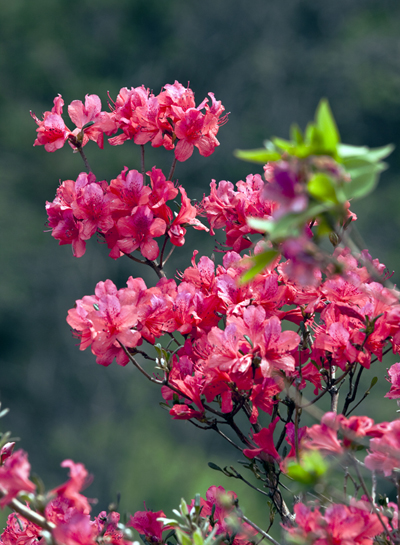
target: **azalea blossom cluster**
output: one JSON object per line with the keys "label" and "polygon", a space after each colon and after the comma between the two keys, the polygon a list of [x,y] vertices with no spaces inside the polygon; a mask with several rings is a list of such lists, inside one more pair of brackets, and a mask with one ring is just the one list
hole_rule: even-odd
{"label": "azalea blossom cluster", "polygon": [[129,139],[142,146],[150,141],[153,147],[163,147],[169,150],[174,149],[176,159],[181,162],[186,161],[192,154],[195,146],[200,154],[206,157],[212,154],[219,142],[216,137],[220,126],[227,121],[227,115],[222,115],[225,109],[220,102],[216,100],[213,93],[209,93],[210,101],[207,97],[196,107],[193,90],[176,81],[173,85],[167,84],[159,95],[155,95],[143,86],[135,88],[122,88],[115,101],[110,99],[110,112],[102,111],[101,100],[97,95],[86,95],[85,102],[73,100],[68,107],[68,114],[75,127],[72,131],[66,126],[62,117],[64,102],[60,94],[55,98],[52,110],[44,113],[41,121],[35,114],[31,114],[38,126],[38,135],[34,145],[43,145],[48,152],[53,152],[63,147],[67,139],[74,149],[86,145],[89,140],[96,142],[101,149],[104,144],[104,135],[110,136],[119,130],[123,132],[109,140],[110,145],[120,145]]}
{"label": "azalea blossom cluster", "polygon": [[[154,544],[161,544],[165,542],[163,535],[172,527],[162,521],[166,519],[164,511],[137,511],[124,525],[120,520],[120,514],[114,510],[109,512],[103,511],[92,519],[91,513],[93,500],[89,499],[81,493],[93,480],[82,463],[75,463],[71,460],[64,460],[61,466],[69,469],[69,480],[56,488],[40,495],[36,492],[36,486],[30,479],[30,466],[27,455],[23,450],[13,451],[15,443],[6,443],[1,450],[0,481],[1,507],[9,505],[16,510],[8,516],[6,527],[0,537],[0,544],[5,545],[32,545],[49,536],[57,543],[76,545],[94,545],[98,544],[123,545],[131,545],[134,535],[132,529],[136,530],[145,541]],[[227,492],[221,487],[212,487],[207,491],[206,499],[200,498],[201,516],[207,534],[221,535],[235,545],[241,545],[248,542],[248,538],[258,533],[250,525],[244,525],[238,533],[226,519],[234,508],[235,492]],[[27,506],[15,499],[20,492],[31,499]],[[44,507],[44,512],[36,507],[41,503]]]}
{"label": "azalea blossom cluster", "polygon": [[[361,376],[373,366],[383,376],[382,361],[386,353],[400,354],[400,294],[390,283],[386,267],[361,247],[357,253],[349,233],[357,215],[350,211],[350,199],[365,195],[375,183],[391,146],[376,150],[342,145],[328,105],[322,101],[305,135],[293,129],[294,141],[275,139],[265,149],[242,153],[242,158],[260,163],[263,170],[235,183],[213,180],[201,203],[192,204],[184,187],[173,182],[176,162],[188,160],[196,146],[202,156],[209,156],[219,144],[215,134],[227,119],[213,93],[196,108],[193,91],[177,83],[165,85],[157,97],[144,87],[122,88],[109,112],[102,112],[100,100],[95,94],[70,104],[67,111],[76,128],[70,131],[62,119],[63,98],[55,97],[53,109],[39,120],[35,144],[53,152],[67,142],[82,155],[87,171],[59,185],[54,201],[46,203],[49,227],[61,245],[71,244],[76,258],[84,255],[87,240],[96,234],[108,246],[112,259],[125,256],[154,270],[159,280],[151,286],[141,277],[130,277],[120,290],[111,279],[98,282],[93,294],[78,299],[66,318],[83,351],[90,347],[99,365],[131,363],[159,388],[171,418],[186,420],[203,429],[217,433],[243,455],[243,465],[256,479],[254,486],[232,466],[221,468],[211,463],[213,469],[243,481],[269,499],[271,525],[277,513],[289,539],[321,545],[384,542],[398,545],[398,506],[386,498],[378,503],[375,476],[370,493],[359,468],[386,477],[400,489],[400,420],[377,423],[368,416],[349,415],[371,391],[376,379],[361,399],[357,399]],[[189,506],[183,501],[178,519],[167,519],[163,512],[137,512],[126,526],[120,524],[118,513],[103,513],[91,521],[87,503],[70,505],[83,486],[75,484],[76,496],[69,498],[67,485],[49,493],[44,516],[54,538],[69,545],[130,541],[129,527],[136,528],[148,543],[165,544],[164,531],[170,531],[179,545],[219,543],[242,545],[256,541],[257,532],[276,545],[276,541],[242,514],[235,494],[213,485],[204,500],[196,497]],[[92,139],[102,148],[105,134],[113,146],[129,140],[141,147],[141,171],[125,167],[115,179],[98,181],[81,149]],[[225,241],[216,248],[220,262],[194,251],[190,266],[168,279],[164,267],[173,250],[184,245],[188,225],[214,236],[221,231]],[[160,168],[145,169],[144,145],[150,143],[174,152],[172,167],[167,177]],[[26,479],[21,488],[2,485],[0,468],[0,485],[3,489],[3,505],[15,502],[19,491],[34,493]],[[388,369],[391,386],[386,398],[400,399],[400,362]],[[329,469],[346,468],[342,492],[330,480]],[[28,520],[18,527],[36,540],[45,526],[35,534]],[[316,407],[321,398],[330,399],[330,412],[320,412]],[[328,253],[319,243],[327,235],[334,248]],[[313,425],[303,425],[307,410],[319,421]],[[8,531],[17,531],[14,515],[10,515]],[[291,490],[297,501],[289,501],[283,490]],[[48,507],[62,495],[62,507]],[[72,472],[82,473],[73,462],[67,461]],[[340,407],[339,391],[344,392],[349,387]],[[176,212],[171,205],[179,196],[180,200]],[[349,494],[347,484],[350,477],[354,494]]]}
{"label": "azalea blossom cluster", "polygon": [[[82,172],[75,181],[67,180],[60,185],[54,200],[46,203],[48,223],[52,230],[52,236],[59,241],[60,245],[71,244],[76,258],[84,255],[86,248],[86,241],[96,234],[103,236],[110,250],[109,256],[115,259],[139,249],[144,259],[153,260],[159,256],[160,249],[155,239],[164,235],[174,246],[181,246],[185,243],[186,225],[192,225],[195,229],[208,230],[196,217],[198,213],[196,207],[192,205],[183,187],[176,188],[171,181],[167,181],[161,170],[154,167],[148,174],[151,185],[144,185],[143,175],[136,170],[128,170],[126,166],[123,171],[108,185],[106,181],[96,181],[94,174]],[[179,212],[174,215],[171,209],[166,203],[176,198],[180,193],[181,203]]]}

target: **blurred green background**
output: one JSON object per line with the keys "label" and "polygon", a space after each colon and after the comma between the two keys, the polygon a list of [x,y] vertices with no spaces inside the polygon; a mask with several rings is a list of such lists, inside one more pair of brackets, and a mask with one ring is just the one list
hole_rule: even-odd
{"label": "blurred green background", "polygon": [[[130,368],[97,366],[91,353],[79,351],[64,318],[77,299],[94,292],[95,283],[110,277],[121,289],[129,275],[144,276],[150,286],[153,272],[137,270],[129,260],[111,261],[106,248],[92,241],[83,259],[73,259],[70,246],[59,247],[46,230],[45,200],[53,200],[59,180],[74,179],[83,168],[79,155],[73,155],[68,145],[52,155],[33,145],[36,125],[29,115],[31,109],[39,116],[52,107],[53,98],[60,92],[67,103],[93,93],[100,95],[106,110],[107,90],[114,99],[121,87],[145,85],[157,94],[165,83],[189,82],[199,103],[210,90],[225,106],[231,117],[218,136],[222,145],[206,160],[195,151],[192,159],[177,167],[176,175],[191,197],[201,198],[212,178],[236,181],[261,169],[232,158],[233,149],[259,147],[264,139],[273,135],[287,137],[290,123],[296,121],[304,128],[322,96],[328,97],[344,142],[374,147],[390,143],[397,144],[377,191],[351,208],[359,215],[358,226],[372,254],[393,269],[400,272],[399,232],[400,12],[399,0],[279,0],[206,0],[189,2],[181,0],[0,0],[0,175],[1,269],[0,302],[1,368],[0,399],[12,412],[2,421],[2,430],[11,429],[29,455],[33,470],[41,476],[49,489],[64,480],[67,473],[58,466],[65,457],[84,463],[95,478],[86,495],[100,499],[93,512],[103,509],[121,492],[121,511],[136,511],[145,505],[154,510],[164,509],[168,515],[184,495],[188,500],[214,483],[239,492],[244,511],[262,525],[266,516],[266,505],[251,491],[207,468],[207,460],[223,465],[236,463],[237,454],[226,449],[217,436],[201,432],[185,422],[173,421],[159,406],[160,392]],[[139,169],[139,154],[132,142],[113,149],[107,143],[102,153],[92,142],[84,149],[98,177],[110,180],[126,166]],[[187,267],[194,247],[209,255],[214,247],[211,238],[188,237],[188,245],[176,251],[174,264],[180,269]],[[172,156],[147,147],[147,168],[155,163],[167,173]],[[375,420],[393,417],[393,402],[386,401],[373,404]],[[387,363],[378,368],[382,393],[388,389],[383,378]]]}

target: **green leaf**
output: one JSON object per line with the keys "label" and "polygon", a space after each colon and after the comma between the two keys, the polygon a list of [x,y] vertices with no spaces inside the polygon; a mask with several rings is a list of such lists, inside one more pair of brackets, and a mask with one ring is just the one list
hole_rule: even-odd
{"label": "green leaf", "polygon": [[193,534],[193,540],[195,545],[202,545],[204,544],[204,540],[200,530],[198,527],[195,532]]}
{"label": "green leaf", "polygon": [[318,480],[321,477],[326,473],[329,467],[322,455],[317,451],[310,451],[304,453],[300,463],[296,461],[289,461],[287,471],[288,476],[294,480],[304,485],[313,486]]}
{"label": "green leaf", "polygon": [[0,418],[4,417],[7,413],[8,415],[8,413],[10,409],[8,408],[4,408],[6,409],[1,410],[0,414]]}
{"label": "green leaf", "polygon": [[176,533],[178,541],[182,545],[192,545],[192,541],[188,535],[183,532],[180,528],[176,528]]}
{"label": "green leaf", "polygon": [[323,202],[328,202],[338,204],[338,199],[334,182],[328,175],[321,173],[317,173],[311,178],[307,184],[307,188],[310,195],[319,200]]}
{"label": "green leaf", "polygon": [[361,158],[370,162],[377,162],[383,159],[392,153],[395,147],[391,144],[378,148],[371,149],[366,146],[353,146],[345,144],[338,144],[338,153],[339,157],[343,159],[354,158]]}
{"label": "green leaf", "polygon": [[349,169],[348,171],[351,177],[351,181],[343,184],[342,189],[347,199],[360,198],[368,194],[374,190],[379,180],[379,173],[384,170],[387,166],[383,163],[374,164],[368,163],[363,166],[357,168]]}
{"label": "green leaf", "polygon": [[293,149],[293,143],[290,141],[288,141],[278,137],[273,137],[272,139],[272,143],[277,147],[281,149],[290,153]]}
{"label": "green leaf", "polygon": [[369,390],[370,389],[375,386],[375,385],[378,381],[378,377],[373,377],[373,380],[372,378],[370,386]]}
{"label": "green leaf", "polygon": [[322,135],[323,145],[325,150],[329,150],[332,154],[336,153],[338,143],[340,142],[340,137],[339,132],[328,102],[326,99],[321,99],[316,112],[316,122],[321,135]]}
{"label": "green leaf", "polygon": [[266,250],[266,251],[251,257],[250,260],[254,265],[240,278],[240,283],[244,284],[250,281],[258,274],[264,270],[268,265],[278,254],[277,250],[271,249]]}
{"label": "green leaf", "polygon": [[234,156],[242,160],[255,163],[261,164],[265,164],[272,161],[277,161],[281,159],[281,155],[279,152],[267,150],[263,148],[258,149],[250,150],[234,150]]}
{"label": "green leaf", "polygon": [[249,218],[248,221],[249,226],[256,230],[268,232],[269,236],[272,241],[279,241],[288,237],[297,236],[299,229],[302,229],[306,222],[318,216],[322,213],[330,210],[337,205],[326,202],[319,204],[312,204],[304,211],[300,213],[296,213],[288,214],[276,221],[262,220],[255,218]]}
{"label": "green leaf", "polygon": [[304,138],[302,133],[298,125],[296,124],[292,124],[290,130],[290,137],[292,141],[296,143],[297,146],[300,146],[304,144]]}
{"label": "green leaf", "polygon": [[212,462],[208,462],[208,466],[212,469],[214,470],[223,472],[223,471],[219,466]]}

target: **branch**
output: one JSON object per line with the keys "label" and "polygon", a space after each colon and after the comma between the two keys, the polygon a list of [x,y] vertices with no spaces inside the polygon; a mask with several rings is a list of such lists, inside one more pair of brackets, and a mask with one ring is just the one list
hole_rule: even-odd
{"label": "branch", "polygon": [[145,161],[144,156],[145,158],[145,152],[144,145],[141,145],[141,168],[143,179],[143,184],[145,181]]}
{"label": "branch", "polygon": [[[27,520],[37,525],[46,530],[51,532],[56,526],[52,523],[47,521],[43,516],[36,512],[32,510],[28,507],[15,498],[6,505],[22,516]],[[6,495],[4,491],[0,489],[0,497],[4,497]]]}
{"label": "branch", "polygon": [[176,157],[175,157],[171,166],[171,168],[167,179],[168,181],[172,181],[172,177],[174,173],[176,167],[177,161]]}
{"label": "branch", "polygon": [[269,541],[274,545],[279,545],[281,544],[277,541],[271,536],[266,532],[259,527],[243,514],[240,508],[237,506],[236,508],[238,516],[245,522],[248,524],[264,537],[266,539]]}
{"label": "branch", "polygon": [[374,504],[367,488],[359,470],[358,465],[358,460],[352,456],[352,461],[359,480],[362,488],[374,512],[377,516],[383,528],[385,533],[389,540],[393,542],[391,534],[389,530],[386,526],[383,520],[379,511]]}
{"label": "branch", "polygon": [[151,376],[143,369],[133,356],[134,355],[130,354],[126,347],[117,339],[117,341],[126,354],[130,360],[145,377],[152,382],[160,385],[164,384],[164,381]]}

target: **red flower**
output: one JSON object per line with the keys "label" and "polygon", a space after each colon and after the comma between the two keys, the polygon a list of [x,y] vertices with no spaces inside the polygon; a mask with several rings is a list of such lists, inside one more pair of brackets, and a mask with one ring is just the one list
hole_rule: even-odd
{"label": "red flower", "polygon": [[83,464],[79,463],[75,463],[71,460],[65,460],[61,463],[61,467],[69,467],[70,471],[69,474],[70,478],[67,482],[52,490],[50,493],[51,494],[64,498],[71,501],[76,511],[80,514],[87,515],[91,510],[88,499],[79,492],[88,486],[92,480]]}
{"label": "red flower", "polygon": [[165,517],[165,515],[163,511],[154,512],[148,510],[144,511],[137,511],[130,519],[127,525],[131,526],[141,534],[145,536],[147,541],[151,543],[158,544],[164,543],[162,537],[164,526],[163,522],[157,520],[158,518]]}
{"label": "red flower", "polygon": [[39,120],[36,115],[31,112],[32,117],[38,125],[37,133],[37,137],[33,145],[44,145],[46,151],[53,152],[63,147],[71,131],[66,126],[61,116],[64,102],[60,94],[54,100],[54,105],[51,111],[46,111],[43,115],[43,121]]}
{"label": "red flower", "polygon": [[3,508],[22,491],[30,493],[36,491],[36,486],[29,480],[30,466],[27,453],[20,449],[5,459],[4,464],[0,468],[0,489],[3,491],[4,495],[0,500],[0,507]]}

